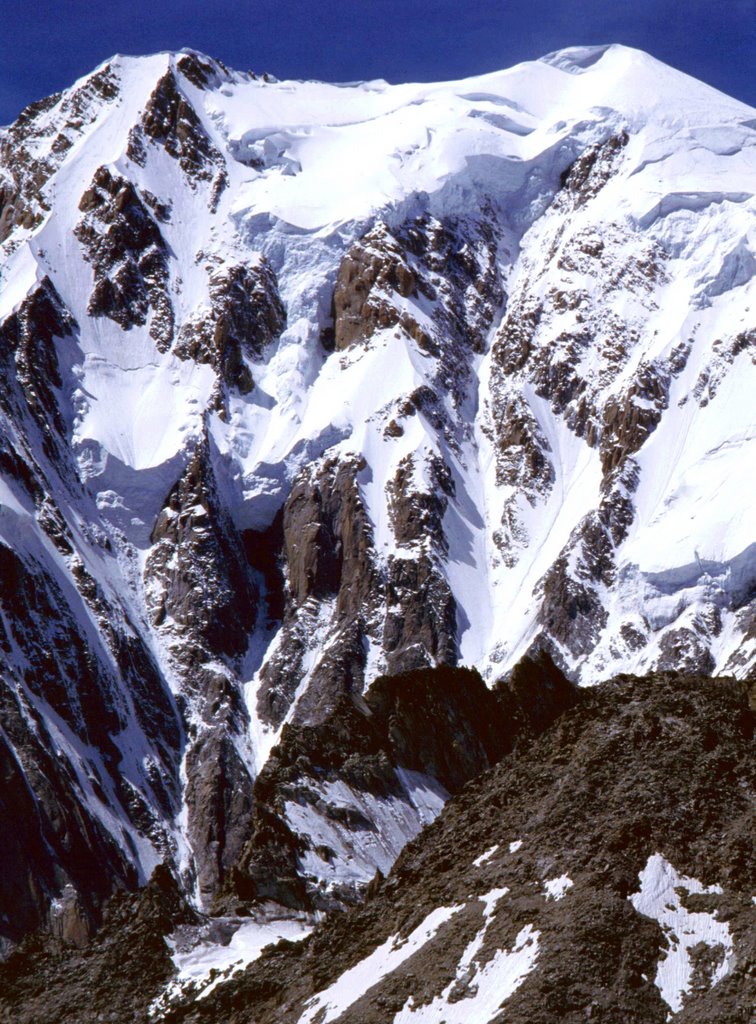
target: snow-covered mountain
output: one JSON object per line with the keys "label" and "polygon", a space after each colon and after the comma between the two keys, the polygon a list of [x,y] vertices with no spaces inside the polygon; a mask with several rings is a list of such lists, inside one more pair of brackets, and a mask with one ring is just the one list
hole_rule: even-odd
{"label": "snow-covered mountain", "polygon": [[290,764],[262,794],[252,786],[274,749],[285,759],[298,730],[317,729],[342,715],[345,699],[372,715],[360,696],[378,676],[436,665],[475,667],[490,685],[539,650],[576,681],[591,684],[620,672],[669,668],[748,677],[756,665],[755,409],[756,112],[634,50],[615,46],[566,50],[505,71],[453,83],[391,86],[382,81],[343,86],[241,75],[195,52],[113,59],[66,91],[34,105],[0,135],[0,562],[2,822],[8,840],[0,886],[0,934],[11,941],[44,923],[78,932],[113,888],[136,886],[167,858],[200,904],[272,894],[254,854],[276,833],[291,886],[274,886],[274,897],[297,903],[300,885],[327,898],[385,868],[449,795],[430,756],[396,757],[370,801],[341,764],[300,765],[293,794]]}

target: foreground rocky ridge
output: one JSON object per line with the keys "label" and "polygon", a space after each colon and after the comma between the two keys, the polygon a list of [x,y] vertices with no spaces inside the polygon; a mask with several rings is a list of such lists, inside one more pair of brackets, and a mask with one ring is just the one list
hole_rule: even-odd
{"label": "foreground rocky ridge", "polygon": [[[114,59],[64,92],[30,107],[0,135],[0,586],[2,830],[11,837],[0,877],[0,939],[5,954],[30,931],[72,932],[85,942],[111,893],[144,885],[160,862],[173,866],[183,892],[204,909],[269,895],[296,905],[352,901],[439,809],[455,784],[437,757],[394,759],[359,806],[342,775],[321,786],[310,770],[344,765],[298,765],[278,756],[342,714],[353,729],[338,739],[347,760],[378,677],[435,666],[474,666],[489,685],[540,651],[573,680],[596,681],[619,671],[670,668],[750,676],[756,655],[750,418],[754,368],[753,273],[753,111],[633,51],[611,47],[571,50],[494,75],[446,85],[337,87],[240,75],[194,52]],[[344,856],[365,818],[381,838],[353,872]],[[370,757],[395,750],[386,721],[367,743]],[[390,795],[403,824],[390,838],[379,818]],[[463,721],[441,734],[454,746],[469,738]],[[322,842],[301,841],[316,823]]]}
{"label": "foreground rocky ridge", "polygon": [[[191,998],[159,1010],[157,1020],[240,1024],[319,1020],[374,1022],[440,1020],[498,1020],[502,1003],[507,1021],[667,1021],[747,1022],[754,999],[754,895],[756,872],[752,842],[755,795],[752,694],[744,683],[667,674],[642,678],[622,677],[586,692],[545,731],[466,786],[421,835],[407,846],[387,879],[375,881],[363,906],[332,916],[302,943],[280,943],[196,1003]],[[161,876],[135,905],[145,907],[124,918],[121,900],[112,912],[113,921],[86,951],[15,956],[0,972],[0,1006],[24,1023],[44,1008],[46,1018],[70,1024],[91,1020],[147,1020],[147,1005],[170,979],[170,962],[158,937],[189,918],[177,907],[175,890]],[[151,974],[142,976],[143,945],[134,941],[133,928],[150,928]],[[105,981],[108,960],[118,949],[120,989]],[[141,1005],[125,982],[140,973]]]}
{"label": "foreground rocky ridge", "polygon": [[[494,1020],[521,1021],[667,1021],[748,1021],[756,994],[754,978],[754,810],[753,714],[747,686],[731,681],[669,675],[618,679],[588,692],[540,738],[468,786],[403,853],[392,873],[363,906],[330,921],[299,947],[274,949],[201,1003],[166,1016],[171,1021],[291,1022],[322,1019],[343,1022]],[[656,903],[638,898],[654,871]],[[676,919],[665,918],[665,905],[680,904]]]}

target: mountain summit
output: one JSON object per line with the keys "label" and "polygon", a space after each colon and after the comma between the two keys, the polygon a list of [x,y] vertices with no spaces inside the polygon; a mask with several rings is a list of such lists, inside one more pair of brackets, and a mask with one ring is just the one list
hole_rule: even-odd
{"label": "mountain summit", "polygon": [[[374,680],[435,667],[474,668],[489,685],[508,679],[524,657],[543,666],[556,688],[596,683],[620,673],[671,670],[750,678],[756,664],[756,571],[753,395],[756,391],[756,112],[630,48],[573,48],[501,72],[451,83],[393,86],[381,81],[342,86],[239,74],[194,51],[112,59],[68,90],[32,105],[0,135],[0,584],[2,828],[0,935],[8,947],[41,926],[84,940],[108,895],[143,884],[160,862],[170,863],[198,907],[269,897],[298,909],[348,901],[437,813],[453,788],[499,756],[485,738],[465,765],[395,738],[413,703],[388,683],[370,703]],[[488,712],[486,692],[473,672],[456,676],[435,702],[439,736],[475,735]],[[373,783],[342,762],[356,733],[338,734],[338,721],[364,721]],[[258,854],[276,848],[264,871]],[[311,738],[329,730],[331,747]]]}

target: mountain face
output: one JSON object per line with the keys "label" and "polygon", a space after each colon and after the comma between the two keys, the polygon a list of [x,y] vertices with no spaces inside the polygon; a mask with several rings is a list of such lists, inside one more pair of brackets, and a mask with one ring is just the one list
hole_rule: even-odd
{"label": "mountain face", "polygon": [[[493,707],[485,683],[515,677],[519,662],[541,664],[545,725],[568,700],[569,682],[595,683],[620,673],[674,670],[749,678],[756,663],[753,437],[756,112],[634,51],[614,47],[572,49],[499,73],[442,85],[291,83],[234,72],[195,52],[113,59],[68,90],[31,106],[0,135],[0,767],[0,939],[4,951],[39,928],[85,944],[111,892],[136,889],[165,861],[198,908],[237,912],[266,899],[305,912],[350,903],[463,784],[510,749],[486,724],[523,716],[527,700]],[[436,692],[421,673],[435,665],[461,672]]]}

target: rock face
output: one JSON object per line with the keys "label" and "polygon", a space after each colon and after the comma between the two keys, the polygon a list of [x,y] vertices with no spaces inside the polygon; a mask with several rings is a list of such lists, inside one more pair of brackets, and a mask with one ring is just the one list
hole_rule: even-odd
{"label": "rock face", "polygon": [[243,544],[220,500],[212,463],[210,444],[206,439],[197,446],[184,472],[170,492],[153,530],[151,551],[144,571],[150,585],[145,594],[147,607],[167,649],[176,675],[182,679],[182,694],[191,704],[189,727],[190,746],[185,755],[187,834],[194,849],[198,891],[205,900],[211,898],[247,835],[252,807],[250,771],[237,746],[243,744],[248,718],[241,696],[226,668],[214,659],[221,658],[236,666],[246,653],[249,633],[254,629],[260,599],[257,581],[246,559]]}
{"label": "rock face", "polygon": [[96,171],[90,187],[82,196],[78,208],[86,215],[75,231],[87,260],[94,268],[95,284],[87,308],[89,316],[107,316],[125,330],[145,324],[151,311],[150,334],[160,351],[169,347],[173,336],[173,311],[166,290],[168,267],[166,246],[157,223],[131,183],[123,178],[116,177],[104,166]]}
{"label": "rock face", "polygon": [[436,816],[446,799],[514,748],[545,728],[577,699],[577,691],[544,654],[520,665],[513,680],[490,692],[475,671],[437,667],[377,678],[363,698],[343,695],[317,724],[286,725],[254,787],[256,806],[252,834],[230,876],[218,906],[237,909],[241,904],[270,899],[298,909],[329,909],[361,899],[376,870],[386,873],[404,844]]}
{"label": "rock face", "polygon": [[[753,111],[624,47],[568,51],[474,82],[404,87],[283,83],[234,72],[196,52],[111,60],[68,90],[32,106],[0,134],[0,750],[4,776],[0,823],[8,837],[0,880],[0,938],[4,955],[30,931],[82,943],[98,928],[107,896],[143,885],[166,862],[200,908],[253,909],[269,898],[300,908],[353,903],[460,786],[506,751],[516,728],[540,730],[573,682],[594,683],[619,673],[675,670],[749,678],[756,658],[756,558],[750,522],[754,365]],[[441,666],[460,685],[434,693],[424,673]]]}

